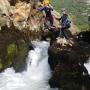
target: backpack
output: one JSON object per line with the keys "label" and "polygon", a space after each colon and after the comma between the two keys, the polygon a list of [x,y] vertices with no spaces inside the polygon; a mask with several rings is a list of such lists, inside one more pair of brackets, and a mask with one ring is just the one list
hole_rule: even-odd
{"label": "backpack", "polygon": [[67,29],[71,27],[71,21],[68,19],[66,19],[62,24],[64,28],[68,28]]}

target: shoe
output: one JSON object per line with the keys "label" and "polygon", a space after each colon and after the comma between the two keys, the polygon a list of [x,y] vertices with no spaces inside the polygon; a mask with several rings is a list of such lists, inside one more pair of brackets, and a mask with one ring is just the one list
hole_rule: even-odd
{"label": "shoe", "polygon": [[48,32],[48,29],[45,29],[44,32]]}

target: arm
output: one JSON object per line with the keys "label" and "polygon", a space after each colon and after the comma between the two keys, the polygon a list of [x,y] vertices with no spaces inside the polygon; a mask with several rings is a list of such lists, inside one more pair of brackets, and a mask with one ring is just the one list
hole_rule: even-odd
{"label": "arm", "polygon": [[41,7],[36,9],[39,11],[43,11],[44,9],[44,7]]}
{"label": "arm", "polygon": [[52,7],[50,3],[49,6],[49,7],[52,12],[53,10],[53,5]]}
{"label": "arm", "polygon": [[55,19],[60,21],[61,19],[61,17],[55,17]]}

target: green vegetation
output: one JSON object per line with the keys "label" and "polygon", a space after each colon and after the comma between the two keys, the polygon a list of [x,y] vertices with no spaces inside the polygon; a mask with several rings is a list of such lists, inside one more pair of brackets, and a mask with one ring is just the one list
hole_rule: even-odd
{"label": "green vegetation", "polygon": [[7,65],[11,65],[14,57],[15,57],[15,56],[17,52],[17,47],[15,43],[11,43],[13,44],[9,44],[7,47],[7,54],[6,58],[8,59],[6,63],[5,61],[5,67]]}
{"label": "green vegetation", "polygon": [[17,48],[15,44],[13,43],[9,45],[7,49],[8,53],[8,55],[9,55],[13,56],[10,54],[15,54],[17,50]]}
{"label": "green vegetation", "polygon": [[63,8],[67,8],[66,9],[69,13],[71,18],[74,23],[74,24],[78,26],[80,30],[87,30],[88,28],[87,15],[88,9],[90,5],[88,5],[84,2],[87,0],[50,0],[51,3],[55,9],[59,11]]}
{"label": "green vegetation", "polygon": [[[2,68],[2,65],[0,61],[0,69]],[[1,60],[0,60],[1,61]]]}

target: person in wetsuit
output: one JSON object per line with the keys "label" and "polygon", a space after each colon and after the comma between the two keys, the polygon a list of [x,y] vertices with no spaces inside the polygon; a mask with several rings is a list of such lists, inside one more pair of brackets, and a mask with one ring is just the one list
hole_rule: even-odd
{"label": "person in wetsuit", "polygon": [[70,28],[70,23],[72,22],[68,20],[68,15],[65,10],[62,12],[62,16],[59,18],[55,18],[60,21],[61,25],[59,36],[62,34],[67,40],[68,38],[68,37],[65,32],[66,29]]}
{"label": "person in wetsuit", "polygon": [[44,11],[45,13],[44,17],[45,16],[44,24],[44,28],[47,29],[48,29],[49,25],[48,24],[49,21],[51,27],[52,25],[53,27],[53,17],[51,11],[53,11],[53,8],[50,6],[48,2],[46,2],[43,4],[45,5],[39,8],[38,7],[38,11]]}

